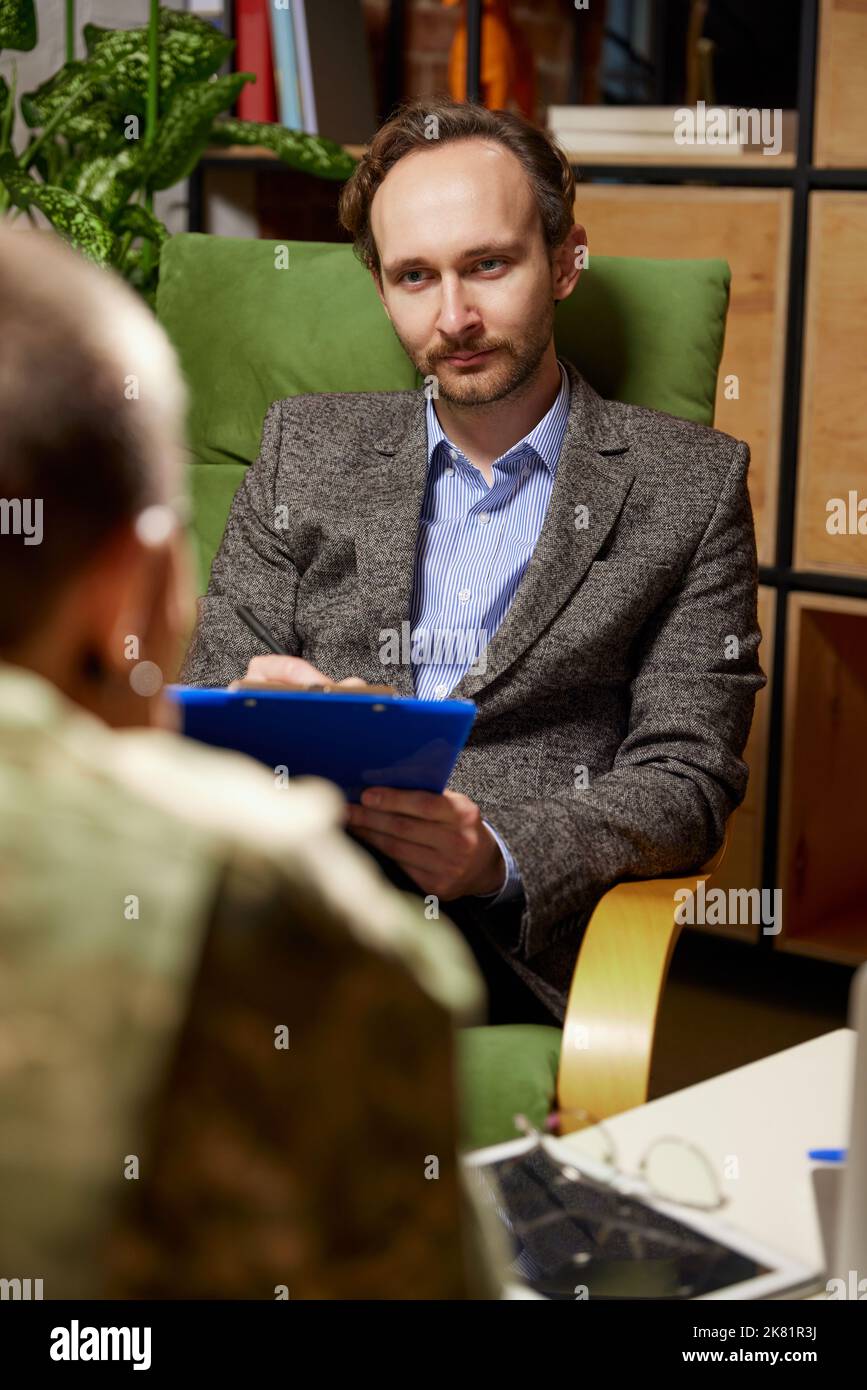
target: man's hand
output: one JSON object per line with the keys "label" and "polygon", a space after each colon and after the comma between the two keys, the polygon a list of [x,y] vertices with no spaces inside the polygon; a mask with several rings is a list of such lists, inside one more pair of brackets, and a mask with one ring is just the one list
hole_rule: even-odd
{"label": "man's hand", "polygon": [[251,659],[244,677],[231,683],[230,690],[265,686],[298,690],[319,688],[331,679],[301,657],[275,655],[255,656]]}
{"label": "man's hand", "polygon": [[358,677],[347,677],[337,683],[301,657],[275,655],[255,656],[249,663],[245,676],[229,685],[229,690],[258,689],[301,691],[321,690],[338,693],[342,690],[376,694],[395,694],[394,688],[387,685],[372,685]]}
{"label": "man's hand", "polygon": [[478,806],[467,797],[449,790],[442,794],[372,787],[362,794],[362,804],[347,807],[348,828],[363,841],[393,859],[423,892],[447,901],[466,895],[479,895],[497,892],[504,884],[505,866],[497,843],[485,825]]}

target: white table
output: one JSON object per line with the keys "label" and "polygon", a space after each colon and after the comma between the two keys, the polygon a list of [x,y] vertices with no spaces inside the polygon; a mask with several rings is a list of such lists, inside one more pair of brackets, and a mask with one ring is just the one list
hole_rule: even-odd
{"label": "white table", "polygon": [[[619,1167],[628,1172],[636,1172],[646,1147],[655,1139],[665,1134],[687,1138],[704,1150],[722,1179],[729,1200],[724,1219],[773,1248],[809,1266],[823,1264],[823,1244],[811,1177],[815,1164],[806,1157],[809,1149],[847,1146],[855,1031],[843,1028],[637,1107],[604,1122],[617,1144]],[[724,1177],[730,1159],[737,1164],[737,1176]]]}

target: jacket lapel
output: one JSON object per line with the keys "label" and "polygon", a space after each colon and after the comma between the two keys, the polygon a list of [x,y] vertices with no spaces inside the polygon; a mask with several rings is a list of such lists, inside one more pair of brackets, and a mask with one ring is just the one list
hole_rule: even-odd
{"label": "jacket lapel", "polygon": [[[611,422],[607,402],[595,392],[571,363],[566,362],[571,389],[569,414],[553,490],[538,541],[508,614],[488,644],[485,672],[467,672],[452,693],[452,698],[472,698],[503,673],[535,640],[575,592],[619,515],[635,476],[627,461],[629,443]],[[395,631],[401,641],[401,624],[409,621],[418,531],[427,473],[427,439],[424,392],[413,395],[411,420],[394,435],[375,440],[366,482],[368,507],[355,532],[358,572],[374,665],[383,680],[405,695],[413,695],[412,669],[407,661],[383,667],[380,658],[383,631]]]}
{"label": "jacket lapel", "polygon": [[383,639],[380,633],[395,631],[399,642],[403,639],[402,624],[409,621],[417,539],[427,474],[427,434],[425,418],[426,399],[423,391],[411,392],[411,420],[394,434],[374,441],[369,468],[365,470],[366,502],[364,517],[355,534],[357,568],[374,667],[379,673],[377,679],[394,686],[401,695],[413,695],[413,676],[409,661],[383,666],[380,655]]}

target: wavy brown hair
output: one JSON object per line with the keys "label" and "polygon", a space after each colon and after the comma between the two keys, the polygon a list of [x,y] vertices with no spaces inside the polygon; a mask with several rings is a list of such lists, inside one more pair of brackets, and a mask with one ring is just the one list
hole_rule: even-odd
{"label": "wavy brown hair", "polygon": [[546,133],[520,116],[501,110],[491,110],[479,104],[454,101],[448,98],[421,98],[401,105],[377,132],[340,194],[338,212],[342,227],[352,236],[355,254],[381,282],[381,265],[370,223],[370,210],[374,195],[390,169],[410,151],[473,138],[496,141],[515,154],[528,177],[536,199],[548,252],[561,245],[573,224],[575,179],[566,155]]}

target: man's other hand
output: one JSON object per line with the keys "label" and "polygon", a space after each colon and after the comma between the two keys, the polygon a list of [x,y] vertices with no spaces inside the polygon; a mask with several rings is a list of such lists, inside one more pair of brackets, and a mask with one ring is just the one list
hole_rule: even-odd
{"label": "man's other hand", "polygon": [[364,790],[361,805],[347,806],[347,827],[361,840],[394,860],[425,894],[432,894],[446,902],[462,896],[493,894],[503,887],[506,871],[500,849],[484,822],[478,806],[464,795],[449,791],[440,794],[377,787]]}

